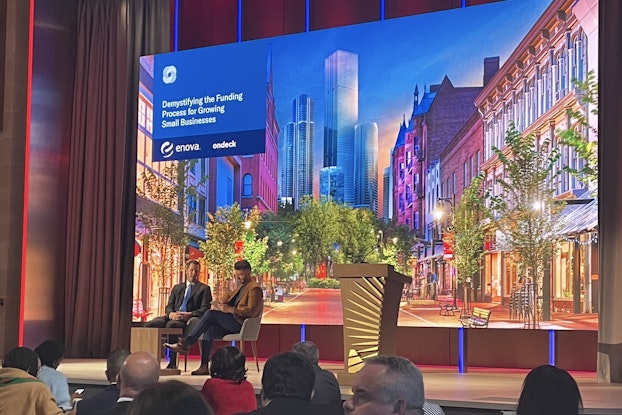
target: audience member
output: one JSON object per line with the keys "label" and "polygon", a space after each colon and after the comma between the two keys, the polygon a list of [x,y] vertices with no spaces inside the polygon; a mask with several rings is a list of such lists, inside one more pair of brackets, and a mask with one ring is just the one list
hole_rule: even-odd
{"label": "audience member", "polygon": [[197,324],[184,339],[174,344],[165,344],[169,349],[175,352],[187,351],[203,333],[201,359],[201,366],[196,370],[191,375],[209,375],[208,367],[213,341],[227,334],[239,332],[245,319],[259,316],[263,306],[263,292],[259,285],[252,279],[250,262],[241,259],[234,264],[235,275],[240,284],[238,288],[227,294],[223,302],[226,307],[224,311],[216,310],[208,310]]}
{"label": "audience member", "polygon": [[255,392],[251,383],[246,380],[245,355],[239,351],[236,347],[228,346],[220,348],[213,354],[210,369],[211,379],[206,380],[204,384],[201,392],[209,404],[216,415],[228,415],[255,410],[257,407],[257,402]]}
{"label": "audience member", "polygon": [[316,344],[310,341],[306,341],[295,343],[292,348],[292,351],[298,353],[307,359],[312,365],[315,373],[314,392],[310,402],[314,404],[336,406],[340,411],[342,403],[341,398],[341,393],[338,381],[333,373],[327,370],[321,369],[319,365],[319,350]]}
{"label": "audience member", "polygon": [[129,353],[126,349],[112,351],[107,358],[105,375],[110,384],[100,392],[88,398],[78,401],[75,406],[77,415],[91,415],[112,408],[119,398],[119,389],[117,383],[117,377],[122,366]]}
{"label": "audience member", "polygon": [[138,394],[130,405],[127,412],[128,415],[211,415],[215,414],[199,392],[189,385],[180,381],[172,380],[154,384],[145,388]]}
{"label": "audience member", "polygon": [[36,352],[41,362],[41,366],[38,372],[37,377],[43,382],[48,385],[58,405],[64,411],[70,411],[73,407],[73,400],[82,396],[76,393],[70,394],[67,380],[64,374],[56,370],[63,359],[65,354],[65,346],[61,343],[55,340],[46,340],[35,349]]}
{"label": "audience member", "polygon": [[310,403],[315,377],[312,364],[299,354],[292,352],[285,352],[270,357],[264,366],[262,378],[262,407],[250,413],[261,415],[279,415],[293,413],[300,415],[327,415],[321,405],[314,405]]}
{"label": "audience member", "polygon": [[[146,323],[146,327],[173,328],[183,328],[183,337],[191,332],[205,312],[211,307],[212,295],[210,287],[198,280],[200,272],[200,263],[196,260],[189,260],[186,264],[186,281],[176,285],[171,290],[168,302],[165,308],[165,315],[157,317]],[[177,369],[177,353],[171,351],[168,369]],[[170,335],[169,342],[177,343],[179,336]]]}
{"label": "audience member", "polygon": [[352,395],[344,403],[345,414],[362,415],[370,414],[377,415],[389,414],[406,415],[423,415],[423,408],[425,400],[423,378],[418,368],[411,362],[405,358],[397,356],[379,356],[365,360],[364,368],[357,373],[352,386]]}
{"label": "audience member", "polygon": [[100,412],[100,415],[119,415],[126,414],[131,401],[145,388],[158,382],[160,369],[160,365],[157,359],[149,353],[144,351],[139,351],[129,355],[126,359],[119,372],[117,379],[119,390],[119,398],[114,406],[105,411]]}
{"label": "audience member", "polygon": [[39,367],[39,360],[36,352],[24,347],[17,347],[10,350],[4,358],[0,372],[0,414],[39,415],[57,415],[63,413],[62,409],[58,407],[48,386],[36,378]]}
{"label": "audience member", "polygon": [[573,377],[565,370],[551,365],[542,365],[531,370],[526,377],[523,384],[523,388],[519,398],[516,413],[518,415],[577,415],[582,405],[582,401],[579,389],[577,384]]}

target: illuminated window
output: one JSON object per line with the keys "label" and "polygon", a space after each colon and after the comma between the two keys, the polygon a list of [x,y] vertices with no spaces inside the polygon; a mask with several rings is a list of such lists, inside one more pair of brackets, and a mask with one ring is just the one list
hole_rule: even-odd
{"label": "illuminated window", "polygon": [[251,197],[252,195],[252,178],[251,174],[246,174],[244,175],[243,180],[243,192],[242,196],[245,197]]}

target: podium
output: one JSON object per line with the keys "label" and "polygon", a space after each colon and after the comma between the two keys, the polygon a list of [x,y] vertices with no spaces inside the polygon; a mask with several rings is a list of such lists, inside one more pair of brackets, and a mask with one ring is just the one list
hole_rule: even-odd
{"label": "podium", "polygon": [[[133,353],[139,351],[146,351],[150,353],[160,362],[163,350],[163,345],[168,339],[168,335],[182,335],[184,329],[180,328],[131,327],[130,353]],[[160,376],[173,375],[178,375],[182,372],[178,369],[166,369],[160,368]]]}
{"label": "podium", "polygon": [[334,269],[334,276],[340,280],[343,317],[344,349],[344,370],[337,373],[341,385],[351,385],[354,375],[363,367],[365,359],[379,355],[395,355],[396,349],[397,321],[400,301],[404,284],[411,282],[411,278],[395,271],[393,265],[383,264],[335,264]]}

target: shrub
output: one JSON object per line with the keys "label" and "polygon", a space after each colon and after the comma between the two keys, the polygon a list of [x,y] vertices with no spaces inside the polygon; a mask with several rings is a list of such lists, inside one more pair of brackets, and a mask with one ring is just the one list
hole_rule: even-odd
{"label": "shrub", "polygon": [[314,278],[310,278],[308,281],[308,287],[311,288],[321,288],[338,289],[340,288],[339,281],[339,280],[331,278],[322,279]]}

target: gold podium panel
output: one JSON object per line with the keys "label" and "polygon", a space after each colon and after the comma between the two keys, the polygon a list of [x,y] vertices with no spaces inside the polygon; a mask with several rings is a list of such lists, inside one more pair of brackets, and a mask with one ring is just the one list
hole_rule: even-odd
{"label": "gold podium panel", "polygon": [[400,300],[404,284],[411,282],[411,278],[395,271],[393,266],[388,264],[343,264],[334,266],[334,274],[340,281],[343,317],[344,349],[344,371],[337,373],[341,384],[351,384],[354,374],[362,368],[365,359],[379,355],[396,355],[396,345],[397,323]]}

